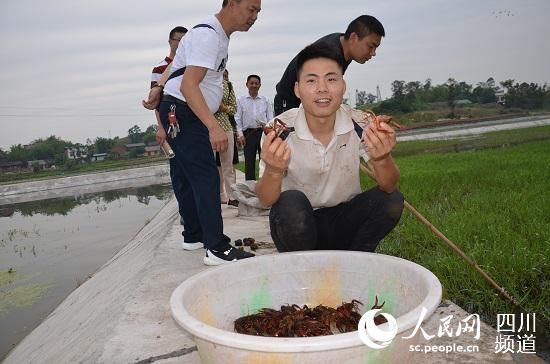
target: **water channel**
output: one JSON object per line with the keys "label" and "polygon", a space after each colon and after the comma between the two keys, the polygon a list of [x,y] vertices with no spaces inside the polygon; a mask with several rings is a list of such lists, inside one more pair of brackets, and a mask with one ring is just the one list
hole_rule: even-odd
{"label": "water channel", "polygon": [[86,280],[133,238],[136,234],[166,203],[172,194],[171,185],[164,184],[144,187],[137,187],[59,198],[2,205],[0,200],[0,361],[21,340],[44,319],[75,289]]}

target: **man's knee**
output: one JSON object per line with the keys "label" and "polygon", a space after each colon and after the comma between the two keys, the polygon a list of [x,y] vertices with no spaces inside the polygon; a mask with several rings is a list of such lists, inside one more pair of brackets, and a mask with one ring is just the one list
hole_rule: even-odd
{"label": "man's knee", "polygon": [[278,200],[271,208],[271,215],[275,215],[279,217],[278,220],[293,222],[298,225],[310,216],[313,210],[310,202],[307,197],[303,192],[296,190],[289,190],[281,193]]}
{"label": "man's knee", "polygon": [[393,220],[397,223],[400,220],[404,206],[404,196],[400,191],[396,190],[391,193],[387,193],[382,191],[380,191],[383,195],[383,210],[389,218]]}

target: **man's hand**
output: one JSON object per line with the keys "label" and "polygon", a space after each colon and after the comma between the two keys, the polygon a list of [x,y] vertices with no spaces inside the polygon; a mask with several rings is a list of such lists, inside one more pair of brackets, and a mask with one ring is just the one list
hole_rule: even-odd
{"label": "man's hand", "polygon": [[261,158],[266,165],[266,169],[264,173],[268,173],[283,174],[288,168],[290,161],[290,148],[287,142],[277,137],[275,131],[272,131],[265,136],[261,149]]}
{"label": "man's hand", "polygon": [[244,136],[238,136],[238,139],[237,140],[239,144],[243,147],[245,146],[246,142],[246,140]]}
{"label": "man's hand", "polygon": [[[388,117],[384,116],[379,116],[376,123],[369,123],[363,132],[362,142],[367,147],[369,156],[372,161],[379,161],[389,156],[396,144],[396,137],[395,132],[387,123]],[[375,124],[379,125],[378,129]]]}
{"label": "man's hand", "polygon": [[142,100],[142,104],[146,109],[153,110],[156,108],[160,101],[160,99],[162,92],[161,93],[162,89],[161,87],[153,87],[150,91],[147,100]]}
{"label": "man's hand", "polygon": [[160,126],[157,128],[156,137],[156,141],[158,145],[162,145],[166,139],[167,137],[164,127]]}
{"label": "man's hand", "polygon": [[212,147],[212,149],[218,152],[224,152],[227,150],[228,146],[228,139],[226,134],[223,130],[218,124],[211,129],[209,131],[209,139],[211,143]]}

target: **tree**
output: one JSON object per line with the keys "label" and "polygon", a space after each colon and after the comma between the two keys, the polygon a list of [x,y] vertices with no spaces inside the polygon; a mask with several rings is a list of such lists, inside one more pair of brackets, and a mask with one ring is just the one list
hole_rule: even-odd
{"label": "tree", "polygon": [[107,138],[99,137],[98,136],[95,140],[94,145],[95,153],[108,153],[115,144],[115,140]]}
{"label": "tree", "polygon": [[364,91],[360,91],[356,90],[356,107],[358,107],[367,103],[366,100],[366,92]]}
{"label": "tree", "polygon": [[137,125],[135,125],[128,130],[128,135],[130,143],[137,143],[142,142],[143,134],[140,127]]}
{"label": "tree", "polygon": [[507,92],[505,96],[505,107],[517,107],[527,109],[535,109],[543,107],[544,103],[550,92],[548,89],[546,84],[540,85],[533,83],[514,83],[514,80],[508,80],[501,82],[501,85],[506,88]]}

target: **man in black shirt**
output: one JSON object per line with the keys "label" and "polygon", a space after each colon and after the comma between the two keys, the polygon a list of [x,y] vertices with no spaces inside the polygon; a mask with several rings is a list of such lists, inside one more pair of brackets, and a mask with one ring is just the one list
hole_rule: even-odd
{"label": "man in black shirt", "polygon": [[[334,49],[338,53],[343,69],[344,74],[352,60],[357,62],[363,64],[376,55],[376,49],[380,46],[381,38],[386,35],[383,26],[375,17],[368,15],[361,15],[350,23],[345,33],[333,33],[319,39],[314,43],[323,43]],[[278,115],[287,110],[300,106],[300,100],[294,93],[294,86],[297,79],[297,61],[296,56],[288,65],[280,81],[276,86],[276,94],[274,100],[274,114]]]}

